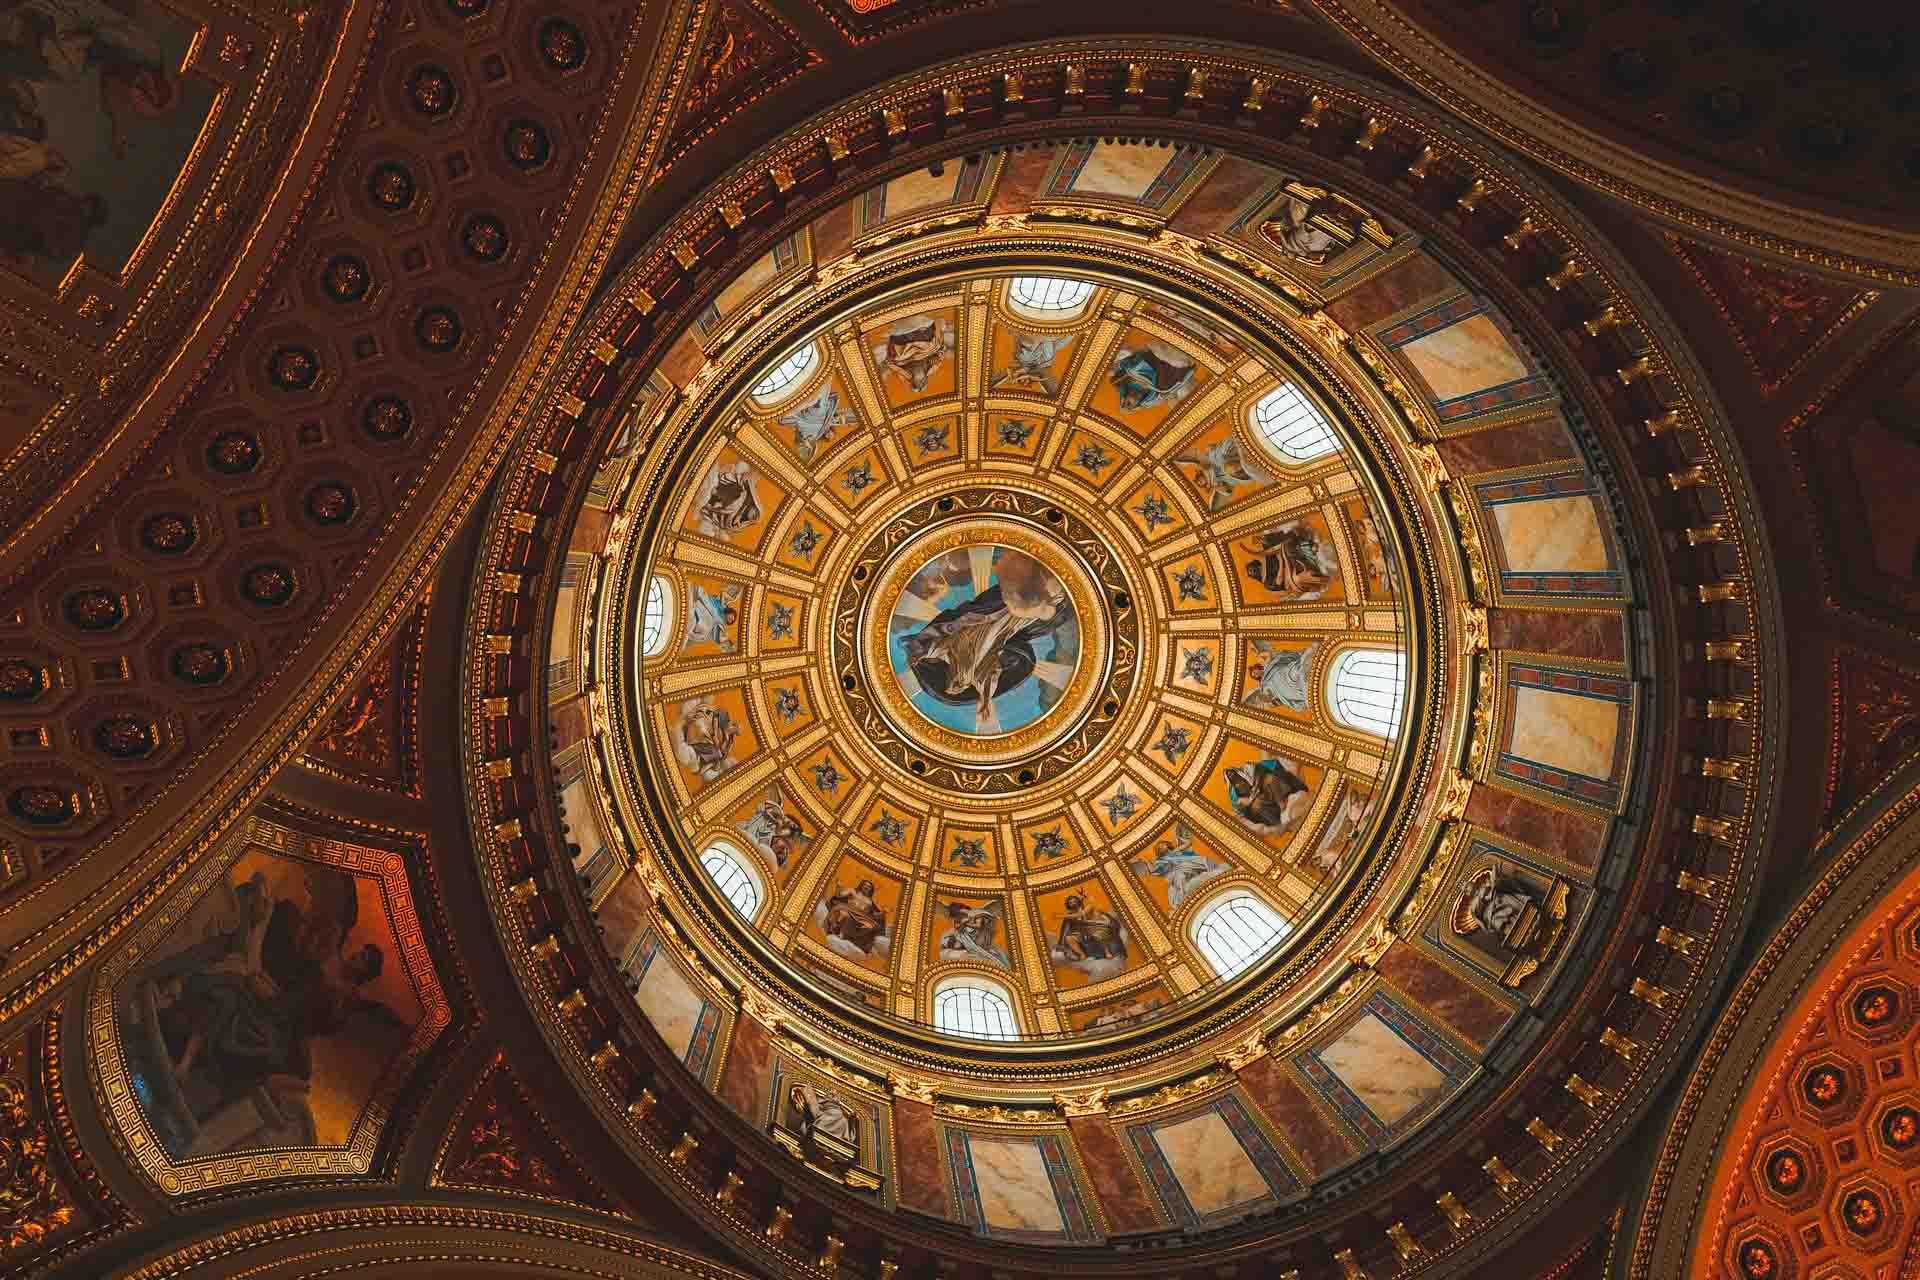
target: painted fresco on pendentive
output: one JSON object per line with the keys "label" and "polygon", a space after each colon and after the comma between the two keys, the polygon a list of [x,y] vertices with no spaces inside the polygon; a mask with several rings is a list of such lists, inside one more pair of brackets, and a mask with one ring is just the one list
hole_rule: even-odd
{"label": "painted fresco on pendentive", "polygon": [[251,845],[174,918],[130,964],[109,968],[112,1018],[124,1064],[126,1089],[166,1163],[174,1165],[266,1149],[351,1149],[370,1158],[381,1109],[372,1104],[398,1087],[407,1065],[448,1021],[448,1011],[424,948],[401,861],[396,855],[314,842],[300,856]]}
{"label": "painted fresco on pendentive", "polygon": [[49,287],[58,283],[78,256],[110,275],[123,270],[168,198],[214,103],[215,89],[208,81],[181,73],[198,25],[150,0],[17,0],[0,8],[0,259]]}

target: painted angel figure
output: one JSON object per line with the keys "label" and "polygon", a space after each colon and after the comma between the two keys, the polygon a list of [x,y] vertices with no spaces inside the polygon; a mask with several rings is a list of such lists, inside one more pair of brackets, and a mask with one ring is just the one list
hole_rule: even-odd
{"label": "painted angel figure", "polygon": [[992,388],[1037,391],[1049,396],[1058,394],[1060,382],[1051,369],[1054,359],[1073,341],[1074,335],[1038,335],[1016,334],[1012,364],[996,373],[992,382]]}
{"label": "painted angel figure", "polygon": [[1169,908],[1177,910],[1190,893],[1230,869],[1229,864],[1204,856],[1194,846],[1194,831],[1187,823],[1176,823],[1172,838],[1164,838],[1156,842],[1151,859],[1133,861],[1131,868],[1140,876],[1158,876],[1166,882]]}
{"label": "painted angel figure", "polygon": [[1174,462],[1193,466],[1195,483],[1207,497],[1210,510],[1217,511],[1231,501],[1240,487],[1247,485],[1257,486],[1269,483],[1273,477],[1253,462],[1237,436],[1230,435],[1204,449],[1189,451],[1175,456]]}
{"label": "painted angel figure", "polygon": [[822,387],[812,399],[791,409],[779,419],[779,424],[793,428],[796,450],[803,461],[811,461],[816,451],[829,440],[833,432],[840,427],[853,424],[853,416],[842,406],[837,390],[830,384]]}
{"label": "painted angel figure", "polygon": [[883,371],[890,371],[907,381],[912,390],[917,392],[926,389],[933,371],[954,352],[954,327],[949,320],[922,315],[916,315],[896,322],[872,349],[876,365]]}
{"label": "painted angel figure", "polygon": [[804,849],[812,840],[797,817],[787,812],[784,791],[777,782],[768,786],[758,803],[747,818],[735,824],[743,836],[760,852],[774,861],[776,868],[783,869],[794,854]]}
{"label": "painted angel figure", "polygon": [[1130,412],[1178,402],[1194,389],[1195,363],[1192,357],[1155,339],[1149,339],[1140,346],[1121,349],[1110,370],[1110,379],[1118,391],[1121,410]]}
{"label": "painted angel figure", "polygon": [[1331,820],[1310,860],[1315,868],[1329,874],[1337,871],[1358,841],[1366,819],[1370,793],[1351,788],[1343,798],[1339,809]]}
{"label": "painted angel figure", "polygon": [[739,583],[726,585],[717,596],[696,583],[689,588],[689,619],[684,643],[688,645],[713,643],[723,652],[732,652],[736,644],[730,632],[738,617],[738,604],[745,590]]}
{"label": "painted angel figure", "polygon": [[1309,705],[1309,675],[1313,659],[1319,647],[1317,642],[1301,650],[1284,649],[1265,639],[1256,639],[1251,643],[1257,658],[1249,667],[1249,676],[1256,682],[1243,698],[1244,704],[1255,709],[1282,707],[1299,712],[1307,712]]}
{"label": "painted angel figure", "polygon": [[715,465],[704,478],[696,505],[699,529],[706,536],[725,537],[749,528],[761,518],[762,510],[755,489],[755,475],[750,465],[741,460],[731,465]]}
{"label": "painted angel figure", "polygon": [[1006,950],[997,942],[1001,905],[997,900],[977,906],[955,901],[946,903],[945,910],[949,927],[941,934],[937,949],[944,956],[953,953],[1002,968],[1010,968],[1011,962]]}

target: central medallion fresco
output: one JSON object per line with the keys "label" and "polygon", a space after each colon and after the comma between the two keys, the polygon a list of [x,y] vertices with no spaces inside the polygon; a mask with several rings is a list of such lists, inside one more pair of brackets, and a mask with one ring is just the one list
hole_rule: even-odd
{"label": "central medallion fresco", "polygon": [[913,709],[937,726],[979,738],[996,738],[1027,728],[1056,710],[1075,683],[1081,666],[1079,611],[1060,575],[1039,557],[1012,544],[968,540],[931,556],[893,597],[887,628],[890,666],[897,687]]}
{"label": "central medallion fresco", "polygon": [[868,744],[917,781],[969,794],[992,795],[1034,785],[1082,759],[1108,731],[1134,681],[1139,632],[1132,596],[1114,558],[1097,547],[1085,522],[1039,494],[968,487],[913,504],[889,521],[847,575],[841,593],[839,634],[857,633],[860,643],[838,645],[839,688],[852,707],[877,709],[880,720],[861,715],[870,728]]}

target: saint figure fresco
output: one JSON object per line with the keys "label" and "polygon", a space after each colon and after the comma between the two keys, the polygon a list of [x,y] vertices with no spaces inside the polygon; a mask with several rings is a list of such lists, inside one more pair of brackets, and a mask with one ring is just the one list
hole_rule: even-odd
{"label": "saint figure fresco", "polygon": [[789,811],[783,788],[776,782],[767,787],[747,818],[735,824],[743,837],[760,853],[773,861],[776,868],[784,870],[790,858],[807,847],[813,838],[804,828],[799,818]]}
{"label": "saint figure fresco", "polygon": [[1055,360],[1074,340],[1074,335],[1036,335],[1015,333],[1012,363],[993,374],[991,389],[1035,391],[1047,396],[1058,395],[1060,381],[1051,368]]}
{"label": "saint figure fresco", "polygon": [[1309,677],[1313,660],[1319,648],[1318,642],[1301,649],[1285,648],[1263,639],[1256,639],[1250,644],[1255,656],[1248,668],[1248,676],[1252,684],[1242,700],[1246,706],[1258,709],[1279,707],[1298,712],[1309,710]]}
{"label": "saint figure fresco", "polygon": [[674,748],[676,757],[682,766],[702,781],[711,782],[738,764],[733,753],[742,726],[709,696],[699,696],[682,701],[674,734]]}
{"label": "saint figure fresco", "polygon": [[1162,880],[1166,887],[1169,908],[1176,911],[1190,894],[1231,869],[1229,864],[1200,854],[1194,844],[1195,832],[1187,823],[1175,823],[1172,834],[1156,842],[1150,858],[1134,860],[1129,866],[1141,878],[1153,877]]}
{"label": "saint figure fresco", "polygon": [[803,461],[811,461],[817,451],[830,440],[835,429],[853,424],[854,417],[842,404],[838,390],[829,381],[812,398],[788,411],[777,421],[793,430],[795,450]]}
{"label": "saint figure fresco", "polygon": [[862,878],[850,889],[837,883],[832,891],[816,907],[815,919],[824,934],[829,947],[840,954],[859,959],[890,954],[891,944],[887,912],[877,899],[877,886],[872,878]]}
{"label": "saint figure fresco", "polygon": [[1117,390],[1121,409],[1127,411],[1143,410],[1179,401],[1192,391],[1195,381],[1195,363],[1192,357],[1155,339],[1148,339],[1136,346],[1121,348],[1110,369],[1110,379]]}
{"label": "saint figure fresco", "polygon": [[757,477],[752,467],[743,460],[730,463],[716,463],[704,476],[695,504],[697,526],[700,532],[712,537],[725,538],[748,529],[760,520],[763,513],[756,491]]}
{"label": "saint figure fresco", "polygon": [[1206,498],[1210,511],[1217,511],[1232,501],[1240,489],[1264,486],[1274,478],[1256,463],[1237,435],[1230,432],[1205,447],[1193,447],[1173,457],[1174,463],[1189,467],[1196,486]]}
{"label": "saint figure fresco", "polygon": [[1292,829],[1305,814],[1311,803],[1311,790],[1296,772],[1289,761],[1274,756],[1226,769],[1224,775],[1232,809],[1247,825],[1264,834],[1278,834]]}
{"label": "saint figure fresco", "polygon": [[872,350],[876,364],[883,372],[899,377],[915,392],[925,390],[934,371],[954,353],[954,327],[950,320],[924,315],[916,315],[893,323]]}
{"label": "saint figure fresco", "polygon": [[1338,559],[1330,540],[1305,521],[1295,520],[1272,527],[1234,545],[1246,558],[1242,566],[1248,580],[1277,595],[1304,601],[1317,600],[1339,576]]}
{"label": "saint figure fresco", "polygon": [[1064,903],[1065,913],[1061,920],[1051,947],[1051,958],[1055,964],[1078,970],[1095,982],[1125,970],[1129,956],[1129,945],[1125,927],[1120,918],[1091,901],[1087,895],[1077,892],[1068,895]]}
{"label": "saint figure fresco", "polygon": [[214,97],[211,83],[182,80],[177,73],[191,45],[196,23],[145,0],[12,0],[0,5],[0,259],[51,283],[81,252],[92,252],[103,271],[118,272],[140,242],[184,165]]}
{"label": "saint figure fresco", "polygon": [[221,882],[189,910],[163,947],[130,972],[116,992],[117,1015],[135,1097],[170,1160],[179,1161],[259,1148],[345,1145],[351,1128],[338,1117],[357,1116],[385,1068],[406,1044],[421,1015],[420,1005],[400,974],[392,923],[382,914],[364,915],[357,877],[344,870],[255,850],[242,858]]}
{"label": "saint figure fresco", "polygon": [[937,950],[942,959],[972,959],[1001,968],[1011,968],[1011,962],[1007,952],[996,940],[1001,920],[1002,904],[996,900],[975,906],[959,900],[945,903],[944,911],[948,926],[939,937]]}
{"label": "saint figure fresco", "polygon": [[890,625],[890,653],[893,669],[916,708],[936,723],[962,732],[987,733],[1011,731],[1034,721],[1054,705],[1071,677],[1079,652],[1079,621],[1063,583],[1042,563],[1009,547],[977,546],[940,556],[914,576],[896,601]]}

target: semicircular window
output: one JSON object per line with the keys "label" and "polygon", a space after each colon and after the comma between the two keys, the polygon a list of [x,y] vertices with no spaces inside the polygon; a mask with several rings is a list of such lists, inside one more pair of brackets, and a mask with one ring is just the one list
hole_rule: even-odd
{"label": "semicircular window", "polygon": [[1296,464],[1307,463],[1337,452],[1339,445],[1331,423],[1316,405],[1293,383],[1284,382],[1252,405],[1251,422],[1260,439],[1285,461]]}
{"label": "semicircular window", "polygon": [[1359,647],[1341,652],[1329,668],[1326,702],[1336,721],[1349,728],[1391,740],[1400,728],[1404,707],[1406,680],[1406,658],[1403,650]]}
{"label": "semicircular window", "polygon": [[1229,893],[1217,899],[1198,916],[1191,930],[1193,941],[1219,978],[1230,978],[1248,969],[1287,936],[1292,927],[1261,899],[1248,891],[1241,890]]}
{"label": "semicircular window", "polygon": [[1052,319],[1064,319],[1084,308],[1096,287],[1090,282],[1062,277],[1040,276],[1021,276],[1013,279],[1009,286],[1009,300],[1016,308],[1032,313],[1043,314]]}
{"label": "semicircular window", "polygon": [[752,387],[751,396],[762,402],[769,402],[782,396],[805,378],[816,368],[820,359],[816,344],[810,342],[796,348],[783,358]]}
{"label": "semicircular window", "polygon": [[701,865],[716,887],[743,919],[752,923],[760,905],[762,896],[757,877],[749,870],[740,854],[725,843],[716,843],[707,847],[700,856]]}
{"label": "semicircular window", "polygon": [[1004,993],[983,982],[969,979],[942,986],[935,994],[933,1017],[935,1029],[950,1035],[989,1040],[1014,1040],[1019,1034],[1012,1006]]}
{"label": "semicircular window", "polygon": [[656,657],[665,650],[668,634],[668,620],[672,611],[673,598],[671,585],[664,575],[656,574],[650,579],[644,603],[642,621],[642,651],[644,657]]}

